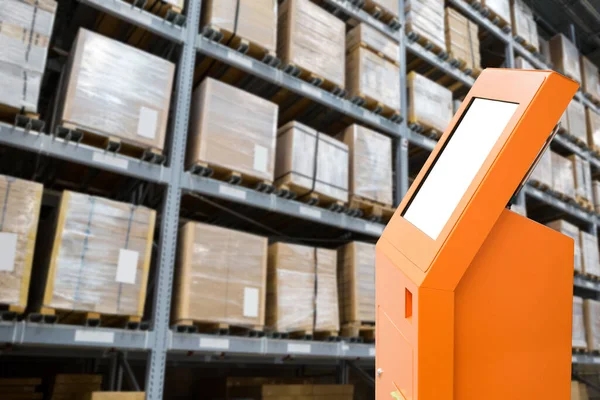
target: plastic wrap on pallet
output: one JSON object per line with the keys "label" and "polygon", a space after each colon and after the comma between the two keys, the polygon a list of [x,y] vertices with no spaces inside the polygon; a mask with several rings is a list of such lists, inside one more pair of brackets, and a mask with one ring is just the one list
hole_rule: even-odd
{"label": "plastic wrap on pallet", "polygon": [[596,181],[592,181],[593,198],[594,208],[596,212],[596,213],[600,213],[600,182]]}
{"label": "plastic wrap on pallet", "polygon": [[576,138],[580,140],[587,145],[588,144],[587,137],[587,128],[586,121],[585,108],[582,103],[575,100],[572,100],[568,106],[566,111],[567,113],[567,117],[568,127],[566,127],[567,133]]}
{"label": "plastic wrap on pallet", "polygon": [[267,282],[267,325],[276,332],[293,332],[302,331],[309,332],[326,330],[331,331],[339,331],[339,315],[337,291],[337,263],[335,250],[321,249],[312,247],[279,242],[269,246],[269,256]]}
{"label": "plastic wrap on pallet", "polygon": [[481,69],[480,46],[478,35],[478,26],[474,23],[455,10],[448,7],[445,14],[446,20],[446,31],[445,35],[447,48],[450,56],[460,62],[465,68],[477,71]]}
{"label": "plastic wrap on pallet", "polygon": [[552,186],[553,190],[569,198],[574,199],[575,197],[575,188],[573,168],[572,162],[568,159],[559,155],[559,154],[553,152],[551,153],[552,175]]}
{"label": "plastic wrap on pallet", "polygon": [[588,351],[593,352],[600,351],[600,302],[590,299],[583,300],[584,317]]}
{"label": "plastic wrap on pallet", "polygon": [[599,68],[585,56],[581,56],[581,65],[582,87],[583,92],[590,95],[599,102],[600,100],[600,75]]}
{"label": "plastic wrap on pallet", "polygon": [[582,81],[581,76],[580,55],[576,46],[562,34],[556,34],[550,41],[551,54],[553,66],[566,75],[578,82]]}
{"label": "plastic wrap on pallet", "polygon": [[392,142],[391,138],[359,125],[355,124],[348,127],[340,136],[343,142],[347,144],[349,149],[349,172],[350,182],[349,189],[351,195],[374,201],[386,205],[391,205],[393,200],[392,189]]}
{"label": "plastic wrap on pallet", "polygon": [[417,34],[434,45],[445,51],[446,50],[445,33],[444,8],[444,0],[405,0],[406,22],[407,32],[413,32]]}
{"label": "plastic wrap on pallet", "polygon": [[598,240],[596,236],[580,230],[580,238],[582,249],[582,269],[584,273],[596,277],[600,277],[600,263],[598,245]]}
{"label": "plastic wrap on pallet", "polygon": [[586,108],[587,132],[587,142],[590,147],[596,152],[600,152],[600,114],[589,108]]}
{"label": "plastic wrap on pallet", "polygon": [[511,9],[509,0],[482,0],[481,2],[484,7],[486,7],[500,18],[504,20],[505,23],[510,24],[511,22]]}
{"label": "plastic wrap on pallet", "polygon": [[143,148],[163,150],[165,139],[175,67],[173,63],[130,46],[84,29],[80,29],[70,56],[68,72],[64,79],[62,110],[60,114],[60,122],[76,125],[79,129],[103,136],[121,139],[128,144]]}
{"label": "plastic wrap on pallet", "polygon": [[365,23],[360,23],[357,26],[350,30],[346,36],[346,49],[349,52],[362,45],[381,55],[391,61],[397,63],[399,62],[399,43],[369,25]]}
{"label": "plastic wrap on pallet", "polygon": [[362,47],[357,47],[347,55],[346,64],[346,87],[350,97],[358,96],[364,98],[367,102],[371,101],[375,101],[398,112],[400,111],[400,70],[397,65],[381,57],[369,50]]}
{"label": "plastic wrap on pallet", "polygon": [[586,325],[584,319],[584,310],[583,299],[579,297],[573,296],[573,317],[572,340],[572,347],[574,348],[587,349],[586,330]]}
{"label": "plastic wrap on pallet", "polygon": [[517,69],[536,70],[536,67],[531,64],[530,62],[519,56],[515,58],[515,65]]}
{"label": "plastic wrap on pallet", "polygon": [[57,217],[51,254],[46,272],[44,297],[41,306],[68,311],[94,312],[111,315],[142,316],[144,307],[154,232],[155,218],[155,211],[148,208],[69,191],[65,191],[62,195]]}
{"label": "plastic wrap on pallet", "polygon": [[375,245],[356,241],[347,244],[339,249],[338,260],[338,291],[340,299],[340,314],[342,323],[357,322],[375,322]]}
{"label": "plastic wrap on pallet", "polygon": [[35,2],[19,0],[4,0],[0,8],[0,81],[3,87],[0,93],[0,104],[13,108],[20,109],[35,113],[37,108],[41,86],[41,78],[45,69],[47,54],[53,27],[57,4],[52,0],[43,0]]}
{"label": "plastic wrap on pallet", "polygon": [[550,228],[562,233],[563,234],[570,237],[574,240],[574,271],[579,273],[583,272],[582,265],[582,255],[581,248],[580,231],[578,227],[566,221],[562,220],[558,220],[545,224]]}
{"label": "plastic wrap on pallet", "polygon": [[301,198],[305,198],[312,193],[323,196],[327,200],[337,200],[344,203],[348,202],[348,145],[295,121],[293,121],[278,129],[275,171],[275,182],[276,186],[286,185]]}
{"label": "plastic wrap on pallet", "polygon": [[277,53],[283,64],[298,67],[303,73],[324,79],[335,86],[343,88],[345,83],[345,23],[327,11],[308,0],[285,0],[279,7]]}
{"label": "plastic wrap on pallet", "polygon": [[536,51],[540,49],[537,27],[531,8],[525,4],[524,0],[512,0],[512,21],[513,35],[521,38],[525,40],[529,46],[532,46]]}
{"label": "plastic wrap on pallet", "polygon": [[274,171],[278,106],[257,96],[211,78],[206,78],[193,94],[193,103],[191,113],[187,163],[188,167],[198,164],[206,163],[212,168],[219,168],[237,172],[250,177],[273,181]]}
{"label": "plastic wrap on pallet", "polygon": [[426,128],[434,129],[440,132],[444,132],[453,115],[453,111],[452,100],[453,96],[450,90],[435,82],[413,71],[408,75],[408,87],[409,123],[416,123]]}
{"label": "plastic wrap on pallet", "polygon": [[572,155],[568,157],[573,162],[573,168],[575,188],[575,192],[577,197],[587,200],[591,203],[593,198],[592,189],[591,175],[590,162],[582,158],[577,155]]}
{"label": "plastic wrap on pallet", "polygon": [[248,41],[253,44],[259,46],[268,52],[274,54],[276,50],[277,34],[277,0],[207,0],[203,2],[203,24],[215,28],[219,28],[225,36],[225,41],[231,41],[232,35]]}
{"label": "plastic wrap on pallet", "polygon": [[553,188],[553,179],[552,175],[553,171],[552,160],[552,154],[550,150],[546,150],[543,154],[538,163],[534,169],[530,177],[531,180],[548,187],[549,188]]}
{"label": "plastic wrap on pallet", "polygon": [[180,242],[174,289],[173,324],[189,324],[193,322],[218,323],[261,329],[264,325],[265,316],[267,258],[268,238],[202,223],[188,222],[180,230]]}
{"label": "plastic wrap on pallet", "polygon": [[379,8],[383,11],[395,17],[398,17],[399,4],[399,0],[365,0],[365,7],[375,12],[374,7]]}
{"label": "plastic wrap on pallet", "polygon": [[37,183],[0,175],[0,305],[11,306],[19,308],[23,311],[27,304],[28,295],[37,230],[43,190],[43,186]]}

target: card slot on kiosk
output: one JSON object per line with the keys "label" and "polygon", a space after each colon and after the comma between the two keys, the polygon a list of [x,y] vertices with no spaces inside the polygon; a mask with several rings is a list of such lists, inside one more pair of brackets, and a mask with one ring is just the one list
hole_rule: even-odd
{"label": "card slot on kiosk", "polygon": [[570,395],[572,302],[574,245],[572,239],[515,213],[508,206],[548,145],[562,114],[578,89],[577,83],[555,72],[495,69],[486,69],[477,80],[387,226],[377,244],[377,286],[376,387],[377,399],[424,400],[568,399]]}

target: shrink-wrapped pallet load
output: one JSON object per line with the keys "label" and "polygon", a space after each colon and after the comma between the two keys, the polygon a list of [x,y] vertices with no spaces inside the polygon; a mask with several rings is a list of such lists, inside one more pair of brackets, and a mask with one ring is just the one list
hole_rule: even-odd
{"label": "shrink-wrapped pallet load", "polygon": [[582,269],[585,274],[592,277],[600,277],[600,260],[598,246],[598,240],[596,236],[586,232],[580,230],[580,239],[582,250]]}
{"label": "shrink-wrapped pallet load", "polygon": [[6,176],[0,174],[0,305],[5,306],[10,310],[20,313],[24,313],[27,303],[37,231],[43,191],[43,186],[37,183]]}
{"label": "shrink-wrapped pallet load", "polygon": [[452,92],[443,86],[413,71],[408,76],[408,87],[409,123],[413,123],[418,124],[427,129],[433,130],[441,134],[444,132],[453,115]]}
{"label": "shrink-wrapped pallet load", "polygon": [[572,340],[572,347],[579,349],[587,349],[586,330],[586,324],[584,320],[584,310],[583,299],[579,297],[573,297],[573,317]]}
{"label": "shrink-wrapped pallet load", "polygon": [[267,260],[267,238],[247,233],[201,223],[187,222],[180,230],[179,252],[175,277],[173,311],[172,321],[176,325],[192,325],[196,323],[213,323],[252,328],[260,330],[264,327],[265,314]]}
{"label": "shrink-wrapped pallet load", "polygon": [[384,205],[391,205],[393,200],[392,189],[392,142],[390,138],[367,128],[355,124],[348,127],[340,136],[342,141],[348,145],[349,151],[349,190],[351,196],[355,196]]}
{"label": "shrink-wrapped pallet load", "polygon": [[552,161],[552,153],[550,150],[546,150],[540,159],[538,163],[531,174],[530,178],[537,186],[541,186],[543,188],[553,188],[553,178],[552,174],[553,170]]}
{"label": "shrink-wrapped pallet load", "polygon": [[46,309],[73,312],[98,313],[102,315],[119,315],[131,317],[139,317],[143,315],[151,254],[154,235],[155,211],[148,208],[64,190],[61,198],[54,232],[51,252],[47,259],[48,263],[36,277],[44,284],[43,299],[36,299],[33,305],[35,310]]}
{"label": "shrink-wrapped pallet load", "polygon": [[584,316],[588,349],[591,352],[595,352],[600,351],[600,302],[590,299],[585,299],[583,302]]}
{"label": "shrink-wrapped pallet load", "polygon": [[470,70],[477,74],[481,69],[480,43],[478,36],[478,28],[477,24],[471,21],[454,9],[447,7],[445,10],[446,32],[445,33],[447,49],[450,56],[460,62],[461,68],[466,70]]}
{"label": "shrink-wrapped pallet load", "polygon": [[338,258],[338,290],[340,302],[340,315],[342,323],[363,322],[371,323],[375,322],[375,245],[356,241],[347,244],[339,249]]}
{"label": "shrink-wrapped pallet load", "polygon": [[[580,102],[574,100],[569,103],[566,112],[566,114],[561,121],[561,127],[565,129],[566,133],[582,144],[588,145],[588,139],[586,119],[585,108]],[[567,125],[564,125],[565,121]]]}
{"label": "shrink-wrapped pallet load", "polygon": [[346,203],[348,199],[348,146],[344,143],[293,120],[278,130],[275,172],[275,186],[285,185],[296,194],[298,198],[305,199],[314,194],[321,200]]}
{"label": "shrink-wrapped pallet load", "polygon": [[330,85],[343,88],[345,83],[345,23],[327,11],[308,0],[285,0],[279,7],[277,53],[283,64],[297,67],[307,76],[314,75],[325,80]]}
{"label": "shrink-wrapped pallet load", "polygon": [[445,31],[444,10],[444,0],[405,0],[406,24],[406,31],[419,35],[422,40],[429,42],[441,51],[446,51]]}
{"label": "shrink-wrapped pallet load", "polygon": [[58,117],[61,125],[87,132],[83,139],[96,142],[100,139],[117,139],[128,145],[144,149],[150,149],[161,152],[164,148],[175,67],[173,63],[125,44],[84,29],[80,29],[72,49],[63,81],[60,110]]}
{"label": "shrink-wrapped pallet load", "polygon": [[237,40],[246,40],[253,46],[257,46],[262,49],[268,54],[275,54],[277,39],[277,0],[205,0],[203,4],[202,16],[203,24],[221,32],[224,36],[222,42],[230,44]]}
{"label": "shrink-wrapped pallet load", "polygon": [[513,35],[516,37],[521,39],[526,47],[537,52],[540,48],[537,27],[532,10],[523,0],[512,0],[512,21]]}
{"label": "shrink-wrapped pallet load", "polygon": [[589,147],[596,152],[600,154],[600,114],[589,108],[585,108],[587,125],[587,142]]}
{"label": "shrink-wrapped pallet load", "polygon": [[23,0],[3,0],[0,6],[0,81],[3,87],[0,91],[0,105],[12,109],[21,109],[27,112],[37,113],[38,104],[43,74],[45,69],[48,51],[57,7],[57,3],[52,0],[29,1]]}
{"label": "shrink-wrapped pallet load", "polygon": [[567,76],[581,83],[582,82],[579,50],[577,48],[573,43],[562,34],[556,34],[550,41],[552,61],[554,67]]}
{"label": "shrink-wrapped pallet load", "polygon": [[590,162],[574,154],[569,157],[573,164],[573,168],[575,189],[576,199],[592,204],[593,200],[593,191],[592,187]]}
{"label": "shrink-wrapped pallet load", "polygon": [[599,68],[588,58],[584,56],[581,56],[581,70],[582,84],[581,88],[584,93],[596,101],[600,102],[600,77]]}
{"label": "shrink-wrapped pallet load", "polygon": [[361,46],[365,47],[391,62],[398,63],[399,61],[399,43],[377,30],[368,24],[364,23],[360,23],[346,34],[346,48],[348,53]]}
{"label": "shrink-wrapped pallet load", "polygon": [[575,188],[573,168],[573,164],[569,159],[553,152],[551,153],[552,175],[552,180],[553,182],[552,189],[556,192],[571,199],[575,199]]}
{"label": "shrink-wrapped pallet load", "polygon": [[567,236],[568,236],[574,240],[574,271],[579,273],[583,273],[582,264],[582,257],[581,246],[580,231],[578,227],[566,221],[562,220],[557,220],[546,224],[549,227]]}
{"label": "shrink-wrapped pallet load", "polygon": [[247,92],[211,78],[206,78],[194,93],[190,121],[190,129],[187,147],[187,169],[197,165],[206,164],[216,172],[229,171],[240,173],[244,177],[272,182],[274,175],[275,153],[278,109],[277,105]]}

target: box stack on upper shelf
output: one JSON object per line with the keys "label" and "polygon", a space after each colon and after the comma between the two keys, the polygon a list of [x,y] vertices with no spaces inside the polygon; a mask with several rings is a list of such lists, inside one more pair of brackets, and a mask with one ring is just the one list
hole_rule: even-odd
{"label": "box stack on upper shelf", "polygon": [[446,42],[447,48],[450,58],[454,60],[462,70],[477,77],[481,71],[481,65],[480,48],[478,28],[477,24],[471,21],[455,10],[449,7],[445,9],[446,25]]}
{"label": "box stack on upper shelf", "polygon": [[399,0],[364,0],[364,9],[372,15],[391,25],[392,25],[398,21]]}
{"label": "box stack on upper shelf", "polygon": [[588,349],[591,352],[596,352],[600,351],[600,302],[590,299],[585,299],[583,302],[584,316]]}
{"label": "box stack on upper shelf", "polygon": [[569,157],[569,158],[573,164],[573,168],[576,200],[579,205],[591,212],[594,212],[593,199],[593,192],[591,176],[590,162],[584,159],[579,156],[574,154]]}
{"label": "box stack on upper shelf", "polygon": [[573,297],[573,317],[572,340],[572,348],[578,350],[587,350],[588,346],[586,336],[586,326],[585,322],[584,313],[583,299],[579,297]]}
{"label": "box stack on upper shelf", "polygon": [[587,125],[587,141],[588,145],[593,151],[597,156],[600,156],[600,114],[586,107],[585,114]]}
{"label": "box stack on upper shelf", "polygon": [[582,85],[581,89],[585,96],[597,105],[600,105],[600,75],[599,68],[588,58],[584,56],[581,56],[581,69]]}
{"label": "box stack on upper shelf", "polygon": [[494,23],[502,28],[506,31],[510,29],[511,23],[511,13],[510,0],[477,0],[476,4],[480,2],[486,14]]}
{"label": "box stack on upper shelf", "polygon": [[452,92],[448,89],[437,83],[413,71],[408,76],[408,122],[410,128],[428,136],[436,138],[440,138],[453,116]]}
{"label": "box stack on upper shelf", "polygon": [[539,42],[537,27],[532,10],[523,0],[511,0],[512,6],[511,8],[512,12],[512,23],[513,35],[516,41],[532,52],[537,53],[540,47]]}
{"label": "box stack on upper shelf", "polygon": [[586,120],[585,108],[581,103],[576,100],[572,100],[568,106],[566,111],[561,119],[561,123],[560,132],[567,135],[572,140],[582,147],[588,147],[588,136]]}
{"label": "box stack on upper shelf", "polygon": [[414,40],[427,48],[431,47],[436,54],[446,53],[445,27],[444,14],[444,1],[440,0],[405,0],[406,24],[406,32],[409,40]]}
{"label": "box stack on upper shelf", "polygon": [[575,45],[562,34],[556,34],[550,41],[552,62],[555,68],[560,72],[574,80],[580,83],[582,82],[581,68],[579,51]]}

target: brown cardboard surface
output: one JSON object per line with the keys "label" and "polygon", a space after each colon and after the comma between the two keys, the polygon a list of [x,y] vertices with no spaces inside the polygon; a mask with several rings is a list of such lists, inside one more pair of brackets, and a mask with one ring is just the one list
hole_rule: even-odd
{"label": "brown cardboard surface", "polygon": [[413,71],[408,76],[408,86],[409,122],[418,123],[424,127],[436,130],[442,134],[451,120],[453,115],[453,111],[452,100],[453,96],[451,91],[443,86]]}
{"label": "brown cardboard surface", "polygon": [[584,315],[586,334],[588,349],[591,352],[600,350],[600,302],[590,299],[585,299],[583,302]]}
{"label": "brown cardboard surface", "polygon": [[586,329],[586,324],[584,316],[584,312],[583,299],[579,297],[573,297],[573,323],[572,346],[575,348],[587,348]]}
{"label": "brown cardboard surface", "polygon": [[576,46],[563,35],[561,34],[556,34],[550,41],[551,54],[554,67],[576,81],[581,83],[582,79],[581,73],[580,58],[579,52]]}
{"label": "brown cardboard surface", "polygon": [[537,25],[534,19],[533,13],[530,7],[522,0],[511,0],[511,10],[513,35],[517,36],[525,40],[527,45],[532,47],[536,50],[539,50],[539,41],[537,29]]}
{"label": "brown cardboard surface", "polygon": [[570,198],[575,198],[575,188],[573,168],[572,162],[567,158],[563,157],[556,153],[552,152],[551,151],[552,174],[553,185],[552,186],[553,190]]}
{"label": "brown cardboard surface", "polygon": [[599,114],[588,108],[586,108],[586,112],[587,140],[588,145],[592,148],[600,151],[600,114]]}
{"label": "brown cardboard surface", "polygon": [[398,43],[386,35],[380,32],[366,23],[359,23],[356,27],[352,28],[346,35],[346,48],[348,52],[354,49],[362,44],[376,53],[381,53],[383,57],[393,62],[398,63],[399,61],[399,47]]}
{"label": "brown cardboard surface", "polygon": [[145,392],[94,392],[88,395],[87,400],[145,400]]}
{"label": "brown cardboard surface", "polygon": [[353,322],[375,322],[375,245],[361,242],[353,241],[339,248],[338,259],[338,288],[340,303],[340,315],[342,323]]}
{"label": "brown cardboard surface", "polygon": [[591,61],[585,56],[581,56],[581,68],[582,86],[581,88],[583,92],[592,95],[592,97],[599,101],[600,101],[600,81],[599,68]]}
{"label": "brown cardboard surface", "polygon": [[448,51],[452,57],[464,62],[466,68],[477,70],[481,70],[480,45],[478,35],[478,26],[474,23],[455,10],[449,7],[445,9],[446,32],[446,44]]}
{"label": "brown cardboard surface", "polygon": [[445,35],[444,6],[444,1],[440,0],[405,0],[406,22],[407,32],[413,32],[419,35],[425,40],[430,42],[442,50],[446,50]]}

